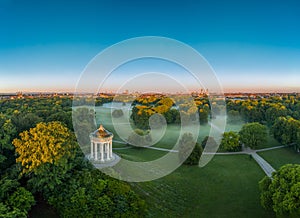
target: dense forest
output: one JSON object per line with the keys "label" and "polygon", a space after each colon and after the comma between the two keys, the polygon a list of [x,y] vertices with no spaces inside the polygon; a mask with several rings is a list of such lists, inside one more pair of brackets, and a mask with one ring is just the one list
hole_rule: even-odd
{"label": "dense forest", "polygon": [[[77,143],[73,128],[72,117],[72,97],[62,97],[40,98],[4,99],[0,100],[0,197],[0,213],[2,217],[27,217],[33,205],[38,205],[41,199],[55,209],[61,217],[142,217],[147,214],[146,203],[134,192],[129,184],[108,177],[97,170],[87,161]],[[242,121],[249,124],[238,135],[234,133],[225,133],[222,142],[224,150],[231,151],[240,151],[239,137],[246,137],[250,130],[256,131],[260,128],[263,132],[267,130],[283,145],[293,145],[298,153],[300,146],[300,96],[295,94],[286,94],[288,95],[242,99],[227,98],[226,102],[227,122],[233,123]],[[132,106],[131,117],[137,129],[145,130],[149,129],[149,117],[156,113],[163,115],[168,124],[177,124],[184,121],[184,116],[188,117],[198,115],[200,124],[206,124],[211,119],[216,119],[211,114],[211,106],[207,96],[194,98],[194,105],[188,105],[183,100],[152,96],[136,99]],[[114,99],[110,98],[96,98],[96,107]],[[115,112],[115,116],[122,116],[121,112]],[[220,110],[224,109],[225,105],[220,105]]]}
{"label": "dense forest", "polygon": [[146,210],[145,203],[131,188],[128,184],[108,177],[92,166],[85,158],[78,145],[73,132],[71,110],[72,98],[36,98],[29,99],[1,100],[0,105],[0,174],[0,211],[1,217],[26,217],[33,205],[40,203],[41,199],[53,207],[61,217],[143,217]]}
{"label": "dense forest", "polygon": [[[298,152],[299,151],[300,137],[300,96],[296,94],[287,94],[280,96],[262,97],[243,99],[239,99],[229,98],[226,100],[227,120],[228,123],[237,123],[242,121],[248,123],[258,123],[268,128],[270,133],[274,135],[275,139],[284,145],[293,144]],[[146,98],[137,98],[134,103],[134,108],[133,106],[131,117],[136,127],[140,129],[149,129],[149,120],[150,116],[156,113],[162,114],[168,124],[175,123],[184,123],[184,121],[189,119],[193,120],[192,116],[198,115],[198,119],[201,125],[206,124],[210,119],[214,119],[215,117],[225,106],[221,104],[214,104],[214,114],[211,113],[211,107],[208,97],[194,97],[194,104],[188,103],[183,99],[164,97],[158,98],[154,96],[150,96]],[[159,119],[156,123],[160,123]]]}

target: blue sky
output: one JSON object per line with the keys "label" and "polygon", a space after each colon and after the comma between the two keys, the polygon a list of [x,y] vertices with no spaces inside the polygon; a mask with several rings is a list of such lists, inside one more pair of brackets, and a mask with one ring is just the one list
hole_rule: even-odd
{"label": "blue sky", "polygon": [[98,53],[110,45],[129,38],[148,35],[170,37],[183,42],[193,47],[205,57],[214,69],[225,91],[300,91],[300,3],[296,1],[195,1],[188,0],[182,1],[111,1],[107,0],[93,1],[74,1],[0,0],[0,92],[31,91],[73,91],[82,71],[90,60]]}

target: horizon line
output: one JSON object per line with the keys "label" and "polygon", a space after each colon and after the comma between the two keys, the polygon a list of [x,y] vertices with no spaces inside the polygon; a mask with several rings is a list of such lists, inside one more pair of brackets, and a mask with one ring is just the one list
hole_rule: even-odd
{"label": "horizon line", "polygon": [[[64,91],[48,91],[44,90],[46,91],[20,91],[0,92],[0,95],[5,95],[32,94],[83,94],[125,94],[127,93],[119,93],[118,93],[114,91],[104,91],[95,93],[91,92],[86,92]],[[227,94],[271,94],[269,93],[278,94],[300,94],[300,91],[289,91],[285,90],[267,91],[257,90],[247,91],[238,90],[234,91],[225,91],[222,93]],[[174,92],[163,91],[159,92],[152,92],[155,94],[189,94],[193,93],[206,94],[210,94],[210,92],[207,93],[198,91],[182,92]],[[150,92],[144,91],[133,91],[128,93],[126,94],[131,94],[138,93],[144,94]],[[215,94],[212,91],[211,94]]]}

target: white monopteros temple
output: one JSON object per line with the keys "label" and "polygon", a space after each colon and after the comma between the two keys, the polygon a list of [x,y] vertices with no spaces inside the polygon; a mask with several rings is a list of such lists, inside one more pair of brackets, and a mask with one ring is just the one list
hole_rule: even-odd
{"label": "white monopteros temple", "polygon": [[112,144],[113,134],[105,129],[102,125],[100,125],[99,129],[90,134],[91,147],[90,156],[89,160],[101,163],[109,162],[114,160],[115,156],[112,152]]}

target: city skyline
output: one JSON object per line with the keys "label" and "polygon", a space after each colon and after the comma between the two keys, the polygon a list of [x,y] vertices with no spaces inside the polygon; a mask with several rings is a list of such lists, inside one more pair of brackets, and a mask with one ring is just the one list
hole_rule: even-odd
{"label": "city skyline", "polygon": [[[197,50],[208,62],[214,70],[225,92],[300,92],[300,30],[299,26],[300,14],[300,4],[296,1],[287,1],[283,4],[279,1],[270,2],[248,1],[239,1],[213,2],[201,1],[196,3],[192,1],[166,1],[162,2],[138,1],[125,2],[121,1],[75,1],[62,3],[58,1],[45,1],[41,2],[36,0],[22,1],[5,0],[0,2],[0,23],[2,27],[0,37],[0,93],[5,93],[21,91],[26,92],[74,92],[78,80],[82,72],[91,59],[104,49],[118,42],[129,38],[152,35],[172,38],[183,42]],[[148,65],[137,65],[135,71],[140,72],[154,72]],[[126,78],[131,71],[119,70],[113,78]],[[183,79],[183,74],[177,72],[173,74]],[[165,71],[167,67],[162,67],[161,72]],[[110,90],[115,91],[119,87],[115,87]]]}

